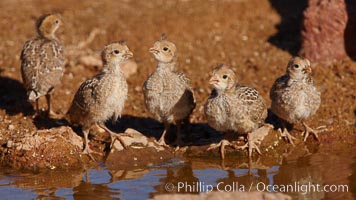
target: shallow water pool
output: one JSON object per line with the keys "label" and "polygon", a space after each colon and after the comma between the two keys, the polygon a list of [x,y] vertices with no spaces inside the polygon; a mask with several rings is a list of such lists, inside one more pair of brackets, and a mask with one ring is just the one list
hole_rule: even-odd
{"label": "shallow water pool", "polygon": [[8,169],[2,169],[0,173],[0,199],[147,199],[159,194],[170,193],[196,193],[213,191],[256,191],[283,192],[290,195],[295,199],[354,199],[356,195],[356,160],[355,149],[348,146],[332,149],[325,146],[321,148],[315,153],[295,158],[285,157],[280,165],[268,166],[262,166],[258,164],[258,158],[245,165],[236,166],[232,165],[233,161],[229,161],[226,165],[218,160],[193,159],[184,161],[175,159],[160,166],[153,166],[142,169],[108,170],[103,164],[86,170],[77,170],[67,171],[54,170],[38,173],[22,173]]}

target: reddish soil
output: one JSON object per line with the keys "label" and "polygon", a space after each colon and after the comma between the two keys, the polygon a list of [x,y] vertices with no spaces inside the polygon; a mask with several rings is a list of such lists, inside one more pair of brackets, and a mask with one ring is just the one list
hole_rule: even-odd
{"label": "reddish soil", "polygon": [[[26,100],[26,94],[22,86],[19,55],[25,41],[35,36],[34,24],[37,17],[45,13],[58,12],[62,14],[64,25],[56,34],[65,46],[74,46],[86,39],[94,27],[103,30],[86,48],[91,49],[95,52],[100,52],[104,45],[112,41],[126,39],[129,47],[134,54],[134,59],[138,65],[138,71],[128,79],[129,97],[124,110],[124,119],[117,123],[118,127],[129,127],[131,119],[138,125],[150,124],[150,115],[144,108],[141,86],[150,73],[154,70],[156,63],[148,50],[163,32],[176,44],[179,52],[179,71],[185,72],[192,80],[197,102],[197,107],[192,116],[192,123],[204,125],[203,105],[210,92],[208,81],[210,71],[215,64],[224,63],[233,67],[240,82],[256,88],[269,104],[269,90],[276,78],[284,74],[286,65],[291,56],[288,52],[270,43],[269,39],[278,33],[276,26],[283,20],[268,0],[231,0],[217,1],[191,0],[169,1],[158,0],[152,1],[133,1],[129,0],[115,1],[83,1],[55,0],[50,2],[38,0],[25,1],[3,0],[0,4],[0,37],[2,41],[0,45],[0,142],[3,148],[9,139],[42,129],[47,129],[58,126],[54,120],[32,117],[33,111],[31,106]],[[332,144],[336,141],[348,143],[352,143],[355,137],[356,93],[356,63],[348,60],[341,60],[334,63],[326,64],[312,63],[314,78],[322,93],[322,104],[317,113],[308,123],[314,128],[325,124],[329,131],[320,135],[322,144]],[[53,107],[55,112],[65,114],[77,89],[82,82],[100,71],[100,67],[86,67],[79,64],[75,59],[68,62],[62,84],[56,88],[53,98]],[[297,125],[292,132],[294,135],[301,132],[301,126]],[[300,46],[297,39],[290,42],[290,46]],[[161,126],[154,122],[155,129],[161,130]],[[45,108],[45,100],[41,99],[41,107]],[[288,45],[289,41],[281,41]],[[197,137],[204,134],[203,130]]]}

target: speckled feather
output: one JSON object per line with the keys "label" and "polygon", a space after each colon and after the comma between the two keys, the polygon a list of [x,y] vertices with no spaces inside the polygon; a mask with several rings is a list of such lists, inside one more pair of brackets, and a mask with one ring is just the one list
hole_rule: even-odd
{"label": "speckled feather", "polygon": [[111,117],[114,121],[120,116],[127,98],[127,94],[128,90],[126,81],[122,73],[116,73],[107,71],[97,75],[91,79],[84,82],[80,87],[74,98],[72,105],[70,109],[69,114],[71,118],[71,122],[74,123],[80,124],[84,126],[90,126],[95,123],[104,122]]}
{"label": "speckled feather", "polygon": [[21,71],[25,89],[28,91],[34,91],[36,94],[36,99],[44,95],[52,93],[55,86],[59,84],[63,75],[65,62],[63,48],[59,41],[55,38],[47,38],[40,35],[36,38],[32,40],[27,41],[24,46],[21,55]]}
{"label": "speckled feather", "polygon": [[[189,118],[189,117],[196,105],[190,79],[182,73],[175,71],[175,67],[176,63],[175,58],[175,47],[173,43],[164,40],[155,42],[156,49],[159,49],[165,45],[169,46],[173,54],[166,56],[173,60],[171,60],[164,62],[159,61],[157,68],[148,78],[143,85],[143,90],[146,107],[150,113],[154,115],[154,118],[162,122],[166,122],[171,123],[183,120]],[[163,58],[159,57],[159,60],[169,59],[161,55]],[[165,52],[159,52],[163,54]]]}
{"label": "speckled feather", "polygon": [[213,90],[205,105],[205,115],[207,119],[209,125],[219,131],[235,131],[242,134],[250,132],[256,129],[262,125],[264,121],[267,116],[267,108],[264,100],[255,89],[239,84],[233,83],[231,87],[225,90],[221,90],[213,89]]}
{"label": "speckled feather", "polygon": [[183,74],[175,71],[171,71],[167,67],[166,70],[162,69],[157,70],[152,74],[149,77],[145,82],[143,88],[146,106],[149,112],[152,113],[157,120],[171,123],[176,121],[183,120],[189,117],[192,111],[195,107],[195,100],[192,89],[190,83],[190,79]]}
{"label": "speckled feather", "polygon": [[121,114],[124,107],[124,104],[127,98],[128,89],[126,80],[120,68],[120,63],[105,63],[103,72],[84,82],[83,82],[75,95],[71,106],[68,112],[68,115],[72,123],[82,125],[85,130],[95,123],[99,123],[104,122],[111,118],[115,121]]}
{"label": "speckled feather", "polygon": [[314,82],[312,78],[309,74],[305,74],[302,79],[293,79],[290,75],[286,74],[276,80],[272,87],[270,91],[271,105],[271,110],[279,117],[291,123],[294,123],[305,120],[311,116],[315,114],[320,105],[321,101],[320,93],[314,85]]}

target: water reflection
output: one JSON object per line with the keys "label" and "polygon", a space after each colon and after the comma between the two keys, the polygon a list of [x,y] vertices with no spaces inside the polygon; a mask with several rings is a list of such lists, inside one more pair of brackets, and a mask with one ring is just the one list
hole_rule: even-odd
{"label": "water reflection", "polygon": [[120,191],[111,190],[108,184],[110,184],[110,176],[109,176],[107,171],[105,170],[91,170],[85,172],[84,175],[83,179],[77,186],[73,187],[73,198],[78,200],[91,198],[94,199],[112,199],[113,196],[116,196],[120,194]]}
{"label": "water reflection", "polygon": [[[194,175],[193,170],[191,164],[185,164],[185,165],[177,167],[167,168],[166,171],[165,175],[161,178],[159,179],[160,183],[154,187],[156,191],[156,192],[150,194],[150,198],[157,194],[167,193],[171,192],[172,193],[186,193],[199,194],[199,190],[195,189],[197,188],[197,184],[195,184],[199,182],[199,179]],[[180,183],[185,185],[189,185],[191,186],[190,190],[181,190],[177,187]],[[172,188],[166,188],[167,183],[173,185],[171,186],[167,186],[170,187]]]}
{"label": "water reflection", "polygon": [[[356,157],[351,148],[349,151],[334,149],[330,152],[316,153],[296,158],[287,157],[278,165],[269,166],[263,165],[257,160],[237,166],[230,163],[221,164],[218,160],[214,161],[208,160],[190,160],[183,163],[176,161],[172,164],[141,169],[111,170],[102,165],[94,169],[82,170],[49,171],[35,174],[31,173],[18,173],[10,170],[2,169],[0,173],[0,189],[1,199],[74,199],[78,200],[85,199],[147,199],[159,194],[170,193],[196,193],[212,190],[240,191],[252,191],[260,190],[267,185],[291,185],[296,183],[300,185],[309,183],[322,185],[331,184],[344,184],[350,187],[356,184],[354,179],[356,170],[355,163]],[[287,192],[295,199],[353,199],[351,187],[349,192],[315,192],[291,191]],[[174,188],[167,191],[167,184],[172,184]],[[185,184],[180,188],[178,187],[180,183]]]}
{"label": "water reflection", "polygon": [[300,185],[308,185],[309,183],[322,185],[323,183],[320,171],[310,167],[310,156],[304,157],[295,160],[288,161],[287,158],[281,166],[279,171],[274,178],[274,183],[277,185],[292,185],[292,191],[287,193],[292,195],[293,199],[307,200],[308,199],[322,199],[325,197],[323,192],[308,192],[305,187]]}

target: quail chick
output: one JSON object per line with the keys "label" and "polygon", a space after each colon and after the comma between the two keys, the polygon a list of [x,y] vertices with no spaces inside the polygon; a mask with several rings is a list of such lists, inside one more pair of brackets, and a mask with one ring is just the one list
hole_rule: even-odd
{"label": "quail chick", "polygon": [[90,127],[95,124],[110,133],[111,139],[111,143],[110,148],[111,148],[116,138],[125,146],[120,137],[106,127],[105,122],[111,118],[114,122],[121,115],[128,92],[126,80],[121,70],[120,65],[126,60],[132,57],[133,55],[127,46],[121,42],[115,42],[106,46],[102,52],[102,58],[104,65],[101,73],[83,82],[76,93],[69,110],[67,114],[71,123],[81,126],[85,142],[85,147],[83,152],[87,154],[91,157],[91,150],[88,144],[89,143],[88,138]]}
{"label": "quail chick", "polygon": [[36,112],[39,112],[38,99],[42,96],[46,97],[48,109],[47,110],[47,114],[55,114],[51,112],[51,95],[54,91],[54,89],[61,81],[64,71],[65,61],[63,53],[63,48],[59,41],[55,35],[56,30],[61,26],[62,22],[59,15],[53,14],[41,16],[37,21],[36,26],[38,36],[34,39],[30,40],[25,43],[21,54],[21,72],[24,86],[27,91],[28,100],[31,102],[36,102]]}
{"label": "quail chick", "polygon": [[[267,116],[267,109],[264,100],[255,89],[239,84],[234,72],[228,67],[223,65],[219,65],[212,70],[212,75],[209,82],[214,88],[210,96],[205,104],[205,115],[210,126],[219,131],[224,132],[236,132],[239,134],[247,134],[248,142],[243,148],[249,147],[249,156],[251,156],[253,147],[259,152],[261,152],[257,146],[258,141],[255,141],[254,137],[249,137],[253,132],[264,124],[264,121]],[[225,156],[224,149],[225,145],[235,146],[225,139],[223,139],[220,143],[211,145],[209,149],[220,147],[220,152],[223,160]]]}
{"label": "quail chick", "polygon": [[[278,116],[279,118],[292,124],[299,122],[301,122],[304,127],[304,140],[305,142],[310,132],[319,140],[318,133],[327,130],[313,130],[304,122],[309,118],[315,114],[319,107],[321,102],[320,92],[317,89],[311,76],[312,71],[309,60],[301,57],[295,57],[291,58],[287,66],[286,74],[278,78],[273,85],[270,91],[271,107],[272,112]],[[284,122],[282,121],[284,125],[282,134],[294,145],[293,141],[295,138],[289,134]]]}
{"label": "quail chick", "polygon": [[158,62],[158,64],[155,70],[144,83],[143,88],[144,99],[147,110],[154,116],[154,118],[164,123],[164,130],[162,135],[158,142],[161,145],[166,146],[165,137],[167,131],[171,123],[176,123],[177,127],[177,134],[176,143],[179,148],[181,142],[180,131],[181,122],[185,121],[189,121],[189,117],[196,105],[194,96],[190,81],[190,79],[182,73],[176,71],[177,59],[176,51],[177,51],[175,44],[167,40],[163,36],[160,40],[156,41],[153,46],[149,50]]}

